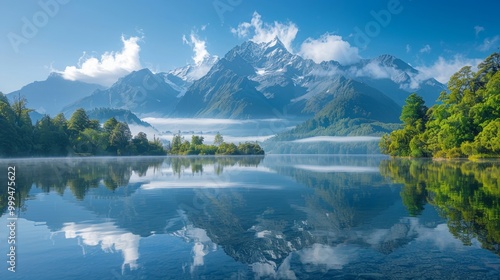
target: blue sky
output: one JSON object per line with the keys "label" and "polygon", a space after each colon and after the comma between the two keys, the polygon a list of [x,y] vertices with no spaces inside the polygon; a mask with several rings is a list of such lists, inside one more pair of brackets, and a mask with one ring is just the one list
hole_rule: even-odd
{"label": "blue sky", "polygon": [[155,71],[165,71],[199,61],[208,54],[222,56],[233,47],[247,40],[265,41],[277,34],[290,51],[316,61],[334,59],[346,64],[388,53],[397,56],[428,75],[446,83],[450,74],[466,64],[474,64],[500,48],[500,21],[498,15],[500,4],[496,1],[456,1],[452,2],[415,0],[351,1],[321,1],[219,0],[197,1],[191,0],[151,1],[44,0],[34,1],[0,0],[0,91],[8,93],[36,80],[44,80],[51,71],[60,71],[70,78],[109,85],[120,76],[136,69],[147,67]]}

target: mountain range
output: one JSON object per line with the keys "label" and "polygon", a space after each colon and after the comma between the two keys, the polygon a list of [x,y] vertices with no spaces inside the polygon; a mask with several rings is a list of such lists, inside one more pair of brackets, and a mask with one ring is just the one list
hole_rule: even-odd
{"label": "mountain range", "polygon": [[344,118],[360,118],[373,121],[396,122],[405,99],[412,92],[417,92],[431,106],[446,87],[434,79],[420,79],[420,72],[407,63],[391,55],[384,55],[371,59],[363,59],[354,64],[345,65],[332,61],[318,63],[289,52],[279,38],[266,43],[245,42],[233,48],[222,59],[211,55],[197,65],[188,65],[168,72],[154,73],[148,69],[135,71],[121,78],[109,88],[77,81],[64,80],[61,75],[53,73],[44,81],[32,83],[7,95],[12,99],[20,95],[28,98],[29,106],[40,113],[55,114],[63,112],[68,116],[78,108],[83,108],[89,111],[98,108],[108,108],[129,110],[141,117],[184,117],[253,119],[278,117],[283,115],[307,119],[325,117],[332,121]]}
{"label": "mountain range", "polygon": [[64,105],[73,103],[86,97],[96,90],[103,90],[104,86],[77,81],[65,80],[60,74],[53,72],[49,76],[45,81],[36,81],[27,85],[16,91],[12,92],[7,95],[11,102],[20,97],[25,97],[28,101],[29,107],[41,114],[47,114],[54,116],[59,113],[60,113]]}

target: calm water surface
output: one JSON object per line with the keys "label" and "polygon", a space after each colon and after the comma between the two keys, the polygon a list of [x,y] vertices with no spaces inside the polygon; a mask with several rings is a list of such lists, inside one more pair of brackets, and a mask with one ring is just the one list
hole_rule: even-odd
{"label": "calm water surface", "polygon": [[[0,279],[333,279],[500,279],[500,162],[475,163],[466,161],[441,162],[409,160],[395,160],[374,156],[267,156],[260,157],[117,158],[79,159],[0,160],[0,179],[4,186],[0,191],[0,204],[3,213],[0,219],[0,250],[3,260],[0,269]],[[20,206],[16,211],[16,273],[8,272],[8,196],[6,184],[8,166],[16,166],[16,203]]]}

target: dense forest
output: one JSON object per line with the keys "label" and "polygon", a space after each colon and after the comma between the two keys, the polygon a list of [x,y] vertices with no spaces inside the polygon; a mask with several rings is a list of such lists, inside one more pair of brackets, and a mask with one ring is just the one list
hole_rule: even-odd
{"label": "dense forest", "polygon": [[448,83],[448,92],[442,92],[436,105],[429,108],[426,107],[422,98],[416,94],[412,94],[407,98],[406,103],[403,107],[400,119],[405,127],[383,136],[379,145],[383,153],[393,156],[412,157],[436,157],[440,158],[475,157],[500,157],[500,53],[493,53],[478,65],[476,73],[470,66],[465,66],[451,77]]}
{"label": "dense forest", "polygon": [[118,121],[114,118],[110,118],[101,126],[98,120],[90,119],[87,113],[82,109],[76,110],[68,121],[62,113],[52,118],[48,114],[44,116],[33,125],[29,114],[32,110],[27,108],[27,101],[23,98],[19,98],[11,105],[5,95],[0,93],[0,139],[0,157],[52,156],[63,156],[74,155],[78,156],[103,155],[164,155],[166,152],[159,139],[149,141],[146,134],[141,132],[133,137],[127,124]]}

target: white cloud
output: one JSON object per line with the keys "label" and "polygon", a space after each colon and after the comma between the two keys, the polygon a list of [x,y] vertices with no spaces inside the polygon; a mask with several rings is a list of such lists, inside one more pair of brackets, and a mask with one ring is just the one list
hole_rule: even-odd
{"label": "white cloud", "polygon": [[479,33],[484,31],[485,29],[484,27],[480,26],[475,26],[474,28],[476,36],[478,36]]}
{"label": "white cloud", "polygon": [[494,48],[497,47],[497,48],[500,47],[500,36],[498,35],[495,36],[491,38],[486,38],[484,39],[482,44],[478,47],[478,50],[485,52],[489,51],[489,50]]}
{"label": "white cloud", "polygon": [[[189,38],[184,35],[182,36],[183,43],[188,45],[192,47],[194,54],[192,58],[194,63],[194,67],[193,67],[188,75],[190,79],[196,80],[206,75],[211,68],[213,64],[209,63],[211,56],[206,47],[206,41],[199,38],[199,37],[194,31],[190,34]],[[206,30],[206,26],[202,26],[202,30]]]}
{"label": "white cloud", "polygon": [[349,247],[348,245],[341,244],[334,247],[317,243],[314,243],[311,248],[304,249],[298,252],[300,259],[303,264],[309,264],[315,266],[324,266],[328,269],[341,269],[350,262],[358,257],[358,248]]}
{"label": "white cloud", "polygon": [[[192,224],[190,224],[173,233],[174,236],[182,237],[186,242],[193,243],[192,256],[193,254],[193,261],[190,267],[190,272],[193,273],[197,267],[205,265],[204,259],[209,253],[217,250],[217,245],[213,243],[209,237],[204,229],[194,227]],[[181,219],[185,221],[185,214],[181,214]]]}
{"label": "white cloud", "polygon": [[406,76],[404,72],[395,68],[395,67],[383,65],[375,61],[372,61],[361,68],[351,67],[349,70],[351,74],[357,77],[369,77],[375,79],[390,79],[397,83],[402,83],[406,81]]}
{"label": "white cloud", "polygon": [[343,40],[341,36],[328,34],[324,34],[318,39],[308,38],[302,43],[300,53],[304,58],[311,59],[317,63],[325,61],[335,60],[342,64],[347,65],[358,62],[360,58],[357,47],[351,46],[349,42]]}
{"label": "white cloud", "polygon": [[430,45],[428,44],[426,45],[418,51],[421,53],[430,53],[431,49]]}
{"label": "white cloud", "polygon": [[182,38],[183,42],[183,43],[187,44],[193,48],[193,50],[194,54],[192,58],[196,66],[197,65],[201,65],[206,58],[210,57],[210,55],[206,48],[206,41],[202,40],[193,32],[192,31],[188,39],[184,34]]}
{"label": "white cloud", "polygon": [[131,37],[126,40],[123,35],[121,38],[123,45],[121,52],[106,52],[102,54],[100,59],[92,56],[88,57],[85,53],[79,60],[78,66],[68,66],[62,71],[55,71],[61,73],[64,78],[68,80],[75,80],[99,84],[107,86],[111,85],[123,76],[131,72],[142,68],[139,57],[140,47],[138,43],[141,38],[139,37]]}
{"label": "white cloud", "polygon": [[266,278],[267,279],[297,279],[295,272],[291,270],[290,263],[292,255],[290,253],[284,260],[278,268],[276,263],[272,261],[268,260],[263,262],[256,262],[250,265],[255,275],[256,279]]}
{"label": "white cloud", "polygon": [[121,252],[124,259],[122,266],[122,272],[127,265],[132,271],[138,268],[137,260],[139,259],[139,246],[140,236],[130,233],[119,228],[111,222],[109,222],[98,224],[79,224],[71,222],[72,223],[65,223],[62,230],[65,234],[65,238],[70,239],[78,238],[80,240],[87,246],[96,246],[100,244],[101,248],[104,252]]}
{"label": "white cloud", "polygon": [[442,83],[446,84],[449,80],[452,75],[463,67],[468,65],[475,67],[483,60],[479,59],[473,59],[465,58],[460,55],[456,55],[456,56],[448,60],[440,56],[437,61],[433,64],[429,66],[419,66],[415,67],[420,73],[414,78],[415,82],[419,82],[431,78],[433,78]]}
{"label": "white cloud", "polygon": [[411,47],[408,43],[406,46],[406,51],[407,53],[411,52]]}
{"label": "white cloud", "polygon": [[[241,38],[247,38],[251,36],[250,40],[256,43],[270,42],[277,36],[289,52],[293,52],[291,45],[296,36],[298,29],[296,25],[291,22],[284,24],[276,21],[272,24],[266,23],[261,20],[261,15],[256,12],[255,11],[250,22],[244,22],[239,24],[237,28],[232,28],[231,31],[232,33],[237,35]],[[249,35],[253,33],[253,36]]]}

